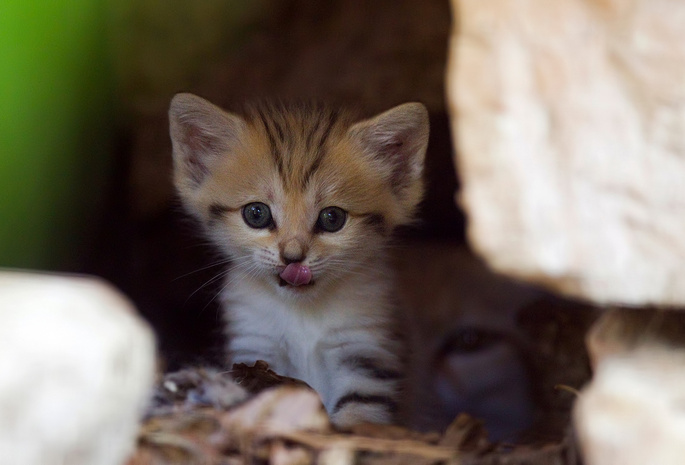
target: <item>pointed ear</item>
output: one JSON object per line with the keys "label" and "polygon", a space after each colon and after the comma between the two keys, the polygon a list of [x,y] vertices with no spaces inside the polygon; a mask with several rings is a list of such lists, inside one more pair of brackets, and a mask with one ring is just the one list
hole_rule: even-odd
{"label": "pointed ear", "polygon": [[428,142],[429,128],[428,113],[424,105],[420,103],[406,103],[393,108],[375,117],[353,125],[350,129],[350,135],[361,143],[363,149],[381,169],[386,172],[394,193],[404,202],[413,203],[412,208],[419,202],[423,192],[422,176],[425,156]]}
{"label": "pointed ear", "polygon": [[172,142],[175,177],[177,181],[197,187],[204,179],[210,171],[211,165],[220,158],[236,144],[245,126],[245,122],[238,116],[225,112],[220,108],[201,98],[188,93],[181,93],[174,96],[171,102],[169,111],[170,133]]}

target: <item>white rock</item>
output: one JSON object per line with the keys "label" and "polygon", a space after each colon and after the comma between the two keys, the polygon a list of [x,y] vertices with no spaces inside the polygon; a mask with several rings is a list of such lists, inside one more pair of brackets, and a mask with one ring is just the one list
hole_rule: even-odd
{"label": "white rock", "polygon": [[581,394],[576,404],[574,414],[575,425],[585,462],[589,465],[642,465],[646,464],[681,465],[685,456],[685,351],[646,346],[619,356],[608,356],[599,362],[592,383]]}
{"label": "white rock", "polygon": [[151,391],[154,376],[155,348],[154,338],[149,328],[137,315],[130,303],[111,287],[100,281],[88,278],[0,272],[0,465],[120,465],[132,451],[137,433],[139,417]]}
{"label": "white rock", "polygon": [[463,188],[460,199],[469,216],[468,236],[472,245],[496,270],[600,303],[649,304],[685,305],[685,92],[685,3],[671,0],[452,0],[456,28],[450,44],[448,96],[458,154],[457,162]]}
{"label": "white rock", "polygon": [[639,309],[620,308],[604,311],[602,315],[592,326],[585,337],[586,347],[591,364],[594,368],[604,359],[609,357],[628,353],[646,346],[652,346],[677,349],[683,348],[685,341],[685,313],[678,311]]}

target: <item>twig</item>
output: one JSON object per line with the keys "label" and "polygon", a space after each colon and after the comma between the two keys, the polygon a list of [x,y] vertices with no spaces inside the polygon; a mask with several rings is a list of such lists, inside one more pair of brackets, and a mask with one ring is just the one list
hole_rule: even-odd
{"label": "twig", "polygon": [[573,394],[577,397],[581,395],[580,391],[570,386],[562,384],[557,384],[554,389],[566,391]]}
{"label": "twig", "polygon": [[333,447],[340,448],[348,448],[376,452],[392,452],[415,455],[437,460],[457,459],[458,451],[445,447],[431,445],[412,440],[396,440],[377,438],[369,438],[360,436],[336,435],[329,435],[300,431],[279,431],[276,436],[306,445],[314,448],[325,449]]}

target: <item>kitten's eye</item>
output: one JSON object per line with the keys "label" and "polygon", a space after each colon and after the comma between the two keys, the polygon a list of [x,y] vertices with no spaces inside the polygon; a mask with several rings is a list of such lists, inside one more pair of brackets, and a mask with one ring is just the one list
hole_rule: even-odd
{"label": "kitten's eye", "polygon": [[242,211],[243,219],[248,226],[259,229],[267,227],[273,224],[271,213],[269,208],[266,204],[259,202],[251,203],[243,207]]}
{"label": "kitten's eye", "polygon": [[317,223],[317,227],[326,232],[338,232],[344,225],[348,214],[342,209],[338,207],[327,207],[320,211]]}

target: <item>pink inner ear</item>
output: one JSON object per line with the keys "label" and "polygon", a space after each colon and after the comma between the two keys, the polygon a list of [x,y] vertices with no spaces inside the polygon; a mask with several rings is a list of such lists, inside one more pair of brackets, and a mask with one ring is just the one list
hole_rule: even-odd
{"label": "pink inner ear", "polygon": [[183,134],[185,135],[184,140],[190,151],[194,154],[199,152],[216,150],[216,140],[209,136],[196,125],[187,125]]}
{"label": "pink inner ear", "polygon": [[215,138],[210,136],[198,126],[193,124],[188,124],[183,129],[183,142],[187,148],[185,162],[190,176],[194,182],[199,183],[209,174],[206,157],[218,150],[219,146],[218,142]]}
{"label": "pink inner ear", "polygon": [[385,145],[382,150],[388,158],[391,164],[396,167],[406,162],[405,158],[408,157],[402,151],[404,144],[403,140],[399,139],[396,139]]}
{"label": "pink inner ear", "polygon": [[195,183],[200,183],[209,173],[207,166],[199,159],[201,158],[196,152],[192,152],[186,160],[186,164],[188,169],[189,174]]}
{"label": "pink inner ear", "polygon": [[410,168],[411,163],[409,149],[406,144],[402,134],[397,134],[392,140],[385,144],[381,149],[382,156],[384,157],[391,168],[391,181],[394,191],[398,191],[404,189],[411,181]]}

